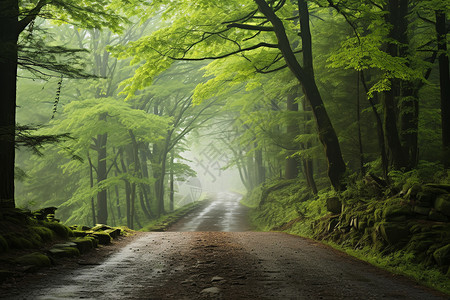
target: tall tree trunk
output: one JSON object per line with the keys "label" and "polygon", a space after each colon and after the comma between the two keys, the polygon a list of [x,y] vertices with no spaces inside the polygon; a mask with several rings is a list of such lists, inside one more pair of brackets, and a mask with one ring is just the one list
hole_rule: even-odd
{"label": "tall tree trunk", "polygon": [[14,191],[14,173],[15,151],[16,101],[17,60],[18,58],[17,48],[18,34],[18,23],[19,9],[17,0],[4,0],[0,2],[0,89],[1,93],[0,108],[0,208],[11,208],[15,207]]}
{"label": "tall tree trunk", "polygon": [[[130,182],[126,179],[124,179],[125,188],[126,206],[126,215],[127,225],[130,229],[132,227],[131,220],[131,186]],[[120,160],[122,168],[122,173],[127,173],[127,168],[124,161],[123,155],[123,151],[121,151],[120,156]]]}
{"label": "tall tree trunk", "polygon": [[[106,160],[107,154],[106,148],[107,142],[107,134],[102,134],[97,136],[97,148],[98,153],[97,158],[97,182],[98,186],[101,186],[102,182],[107,179],[107,164]],[[103,189],[98,192],[97,197],[97,221],[102,224],[106,224],[108,219],[107,198],[107,193],[106,189]]]}
{"label": "tall tree trunk", "polygon": [[[378,141],[379,146],[380,150],[380,154],[382,169],[383,176],[385,180],[388,180],[388,162],[386,150],[385,138],[382,120],[380,114],[378,113],[376,105],[372,98],[367,98],[375,117]],[[361,83],[363,84],[366,95],[369,91],[363,71],[360,72],[361,79]]]}
{"label": "tall tree trunk", "polygon": [[[386,138],[387,144],[391,158],[391,162],[394,169],[398,169],[407,168],[409,159],[403,150],[397,125],[397,99],[400,95],[400,85],[401,81],[398,79],[391,79],[391,87],[389,91],[384,92],[382,100],[384,111],[384,133]],[[399,55],[404,52],[403,48],[406,41],[406,17],[408,0],[389,0],[387,6],[388,15],[386,13],[386,21],[392,25],[388,38],[392,41],[387,44],[386,52],[393,57],[401,56]]]}
{"label": "tall tree trunk", "polygon": [[359,153],[360,171],[362,176],[366,175],[365,174],[364,163],[364,156],[362,140],[361,128],[360,111],[360,73],[358,70],[357,75],[357,88],[356,107],[356,111],[357,127],[358,139]]}
{"label": "tall tree trunk", "polygon": [[[149,176],[149,172],[147,164],[147,157],[145,149],[141,148],[140,153],[140,157],[142,172],[143,177],[147,179],[148,181],[150,174]],[[152,216],[150,199],[151,198],[150,191],[150,185],[148,184],[142,184],[142,187],[144,195],[145,202],[150,214]],[[144,148],[148,149],[148,145],[144,143]]]}
{"label": "tall tree trunk", "polygon": [[436,29],[438,45],[438,50],[439,54],[438,58],[439,64],[440,91],[441,105],[442,138],[443,148],[443,163],[446,168],[450,168],[450,82],[449,59],[447,54],[446,23],[446,16],[444,11],[435,11],[436,19]]}
{"label": "tall tree trunk", "polygon": [[[308,186],[312,191],[315,196],[318,192],[317,187],[314,178],[314,173],[313,158],[304,158],[302,162],[303,164],[305,176]],[[304,132],[307,134],[311,134],[312,130],[309,124],[311,119],[309,112],[311,112],[311,107],[305,102],[307,101],[302,101],[302,106],[304,114]],[[305,149],[310,149],[312,146],[312,142],[308,141],[301,146]]]}
{"label": "tall tree trunk", "polygon": [[130,222],[129,220],[130,225],[130,229],[134,229],[135,210],[136,188],[136,183],[132,183],[131,188],[131,192],[130,211]]}
{"label": "tall tree trunk", "polygon": [[[299,63],[292,49],[283,24],[281,20],[269,6],[265,0],[254,0],[260,10],[267,18],[272,25],[278,41],[278,45],[286,63],[294,75],[301,84],[305,92],[305,94],[312,108],[316,122],[320,141],[323,145],[328,163],[328,176],[332,185],[335,190],[341,190],[345,189],[344,176],[345,176],[346,166],[343,160],[338,139],[333,126],[328,115],[313,75],[302,67]],[[299,0],[298,4],[300,16],[302,43],[302,48],[304,54],[304,65],[312,64],[312,51],[309,26],[309,13],[306,0]],[[311,58],[310,62],[305,60],[307,57]]]}
{"label": "tall tree trunk", "polygon": [[[299,171],[299,160],[292,156],[298,149],[294,140],[299,134],[299,129],[298,120],[289,118],[288,118],[286,130],[289,148],[288,152],[288,156],[285,162],[285,179],[293,179],[298,177]],[[296,95],[294,91],[287,96],[287,112],[290,113],[298,112],[298,103],[295,102]]]}
{"label": "tall tree trunk", "polygon": [[170,188],[169,195],[169,201],[170,211],[174,211],[174,150],[172,149],[170,157],[170,165],[169,190]]}
{"label": "tall tree trunk", "polygon": [[[256,149],[255,152],[256,173],[257,175],[257,184],[259,185],[265,181],[265,170],[263,158],[263,153],[262,149]],[[258,146],[255,142],[255,148],[259,147]]]}
{"label": "tall tree trunk", "polygon": [[[129,134],[132,142],[131,145],[133,155],[134,169],[134,176],[139,178],[140,180],[142,177],[142,166],[139,155],[139,146],[137,142],[136,138],[132,130],[129,130]],[[140,202],[142,210],[144,214],[147,219],[151,219],[150,213],[145,205],[143,194],[143,188],[144,184],[140,184]]]}
{"label": "tall tree trunk", "polygon": [[412,82],[403,82],[402,89],[402,98],[400,106],[400,113],[401,111],[400,122],[401,127],[400,134],[400,138],[403,148],[403,150],[409,160],[408,165],[409,168],[414,168],[417,166],[418,158],[418,127],[419,109],[418,88],[414,87]]}
{"label": "tall tree trunk", "polygon": [[[90,182],[90,188],[92,189],[94,185],[93,170],[94,167],[88,151],[87,157],[88,157],[89,166]],[[94,197],[91,197],[91,204],[92,220],[93,222],[91,223],[95,226],[96,222],[97,224],[96,218],[96,214]]]}

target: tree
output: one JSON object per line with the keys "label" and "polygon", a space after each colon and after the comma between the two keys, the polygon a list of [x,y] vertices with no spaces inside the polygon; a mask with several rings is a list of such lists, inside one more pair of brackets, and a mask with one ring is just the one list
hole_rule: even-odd
{"label": "tree", "polygon": [[[0,5],[0,87],[2,91],[2,101],[0,101],[0,168],[0,208],[15,207],[14,194],[14,165],[15,157],[16,101],[16,86],[18,61],[19,35],[39,16],[43,16],[75,23],[87,27],[107,27],[118,30],[119,28],[118,22],[121,20],[114,12],[113,2],[105,0],[101,1],[68,1],[64,2],[47,0],[31,1],[24,3],[17,0],[1,0]],[[45,12],[41,14],[44,7],[49,7]]]}
{"label": "tree", "polygon": [[[303,87],[313,112],[316,122],[320,140],[323,145],[328,163],[328,173],[332,186],[339,191],[344,187],[344,174],[346,169],[340,149],[339,142],[322,100],[320,93],[315,82],[312,70],[311,42],[309,36],[308,8],[305,1],[300,1],[297,8],[300,12],[302,42],[303,50],[294,49],[287,35],[295,35],[299,30],[293,28],[292,17],[296,7],[284,1],[276,1],[269,4],[263,0],[255,0],[254,3],[247,1],[244,5],[240,2],[214,3],[205,3],[199,6],[186,7],[185,17],[181,19],[173,19],[173,24],[169,28],[165,28],[132,44],[123,51],[121,57],[134,56],[134,61],[147,60],[138,69],[134,77],[128,81],[127,91],[131,94],[151,82],[151,78],[166,68],[175,60],[196,60],[219,59],[234,55],[240,55],[250,60],[252,55],[257,54],[263,51],[270,53],[273,59],[264,65],[265,61],[261,62],[254,60],[255,71],[270,72],[288,67]],[[177,3],[176,8],[172,2],[159,1],[165,11],[165,15],[176,14],[177,9],[182,9],[184,4]],[[295,54],[304,50],[304,62],[305,66],[301,66]],[[211,22],[211,15],[215,18],[217,22]],[[188,20],[186,28],[186,22],[188,17],[196,17]],[[285,27],[284,22],[289,25],[289,29]]]}

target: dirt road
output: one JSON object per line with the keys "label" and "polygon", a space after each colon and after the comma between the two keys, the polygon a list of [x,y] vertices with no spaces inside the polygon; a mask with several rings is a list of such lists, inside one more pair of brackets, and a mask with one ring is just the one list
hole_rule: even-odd
{"label": "dirt road", "polygon": [[[100,264],[83,266],[66,274],[62,271],[57,274],[53,274],[3,295],[6,299],[209,299],[370,299],[448,299],[446,297],[419,286],[404,278],[391,275],[313,241],[281,233],[245,232],[193,232],[174,232],[140,233],[131,242]],[[203,215],[197,225],[185,220],[173,227],[195,230],[199,230],[205,222],[223,224],[229,229],[236,229],[233,222],[227,223],[226,211],[233,211],[240,215],[239,206],[234,206],[235,199],[231,197],[224,197],[212,206],[201,211],[197,216]],[[216,212],[228,206],[224,214],[218,216]],[[247,222],[234,220],[243,224]]]}

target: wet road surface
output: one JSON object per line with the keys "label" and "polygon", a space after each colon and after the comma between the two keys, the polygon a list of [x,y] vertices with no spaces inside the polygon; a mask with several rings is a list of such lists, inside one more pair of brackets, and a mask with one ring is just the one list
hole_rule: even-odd
{"label": "wet road surface", "polygon": [[247,215],[249,209],[238,202],[243,198],[239,194],[227,192],[217,193],[212,202],[201,210],[190,213],[173,225],[168,231],[176,232],[197,231],[211,231],[234,232],[239,232],[250,231],[252,228],[248,220]]}
{"label": "wet road surface", "polygon": [[[449,298],[419,286],[413,282],[402,277],[394,276],[314,241],[281,233],[267,232],[194,232],[162,232],[138,233],[132,241],[98,265],[88,265],[72,270],[66,274],[62,271],[58,274],[49,275],[35,282],[0,295],[8,299],[274,299],[447,299]],[[232,223],[224,220],[234,220],[232,216],[225,216],[228,211],[245,216],[231,196],[227,196],[199,212],[197,217],[191,216],[192,221],[198,218],[198,222],[183,221],[176,225],[185,230],[203,230],[206,222],[224,226],[231,231],[237,229]],[[222,216],[216,212],[225,209]]]}

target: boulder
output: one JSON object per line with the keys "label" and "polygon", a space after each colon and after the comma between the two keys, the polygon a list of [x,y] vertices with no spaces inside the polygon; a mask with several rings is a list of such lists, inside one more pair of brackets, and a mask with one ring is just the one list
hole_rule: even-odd
{"label": "boulder", "polygon": [[43,254],[38,252],[33,253],[21,256],[15,259],[15,263],[26,266],[33,266],[37,267],[50,266],[51,264],[49,257]]}
{"label": "boulder", "polygon": [[416,197],[415,205],[423,207],[429,207],[433,206],[434,198],[435,200],[435,195],[433,194],[423,192],[419,192]]}
{"label": "boulder", "polygon": [[446,244],[448,245],[441,247],[435,251],[434,250],[433,257],[438,265],[441,266],[446,266],[450,265],[450,244]]}
{"label": "boulder", "polygon": [[76,243],[72,242],[68,242],[64,243],[58,244],[53,245],[53,248],[61,248],[72,247],[76,247],[77,245]]}
{"label": "boulder", "polygon": [[73,230],[73,235],[76,237],[84,237],[88,234],[87,233],[86,231],[78,230]]}
{"label": "boulder", "polygon": [[327,198],[326,201],[327,210],[335,214],[340,214],[342,210],[342,204],[338,197],[330,197],[332,198]]}
{"label": "boulder", "polygon": [[381,223],[379,229],[382,236],[385,241],[392,245],[396,245],[402,242],[406,242],[409,240],[410,232],[408,228],[404,223],[391,222]]}
{"label": "boulder", "polygon": [[444,195],[439,195],[436,199],[434,204],[434,208],[439,212],[445,215],[446,216],[450,216],[450,194],[442,194]]}
{"label": "boulder", "polygon": [[92,233],[92,236],[96,238],[98,240],[99,244],[106,245],[111,243],[111,237],[108,233],[100,231]]}
{"label": "boulder", "polygon": [[428,216],[431,210],[431,209],[432,208],[428,207],[415,206],[413,209],[413,211],[415,214]]}
{"label": "boulder", "polygon": [[95,232],[98,231],[103,231],[113,229],[112,227],[107,225],[101,224],[97,224],[92,228],[90,230]]}
{"label": "boulder", "polygon": [[76,246],[80,253],[85,253],[89,251],[94,248],[94,244],[91,238],[77,238],[76,239],[72,239],[72,241]]}
{"label": "boulder", "polygon": [[66,247],[62,248],[53,248],[49,250],[49,252],[51,256],[57,258],[80,256],[80,252],[77,248],[73,247]]}
{"label": "boulder", "polygon": [[119,228],[113,228],[111,229],[105,230],[105,233],[107,233],[114,239],[118,238],[121,234],[121,229]]}
{"label": "boulder", "polygon": [[387,221],[402,221],[406,220],[406,216],[408,216],[412,214],[412,210],[410,206],[409,205],[393,204],[395,205],[390,205],[386,207],[383,211],[383,218]]}

